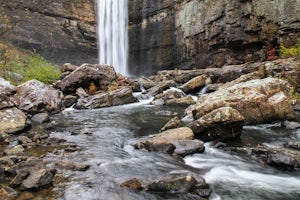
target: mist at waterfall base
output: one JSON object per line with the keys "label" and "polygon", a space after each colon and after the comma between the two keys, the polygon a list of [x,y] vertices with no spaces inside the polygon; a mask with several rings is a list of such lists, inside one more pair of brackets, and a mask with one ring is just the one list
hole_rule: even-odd
{"label": "mist at waterfall base", "polygon": [[127,68],[128,62],[128,13],[127,0],[97,0],[97,25],[99,61],[100,64],[108,64],[114,66],[115,70],[119,73],[126,75],[128,74]]}
{"label": "mist at waterfall base", "polygon": [[[92,110],[68,110],[52,117],[58,123],[56,131],[52,132],[51,137],[61,138],[71,142],[75,142],[82,149],[77,152],[71,153],[66,156],[63,152],[54,154],[49,154],[44,158],[52,163],[59,162],[69,162],[90,164],[90,168],[85,172],[71,171],[67,170],[61,172],[69,179],[61,199],[70,200],[76,199],[83,200],[133,200],[194,199],[187,194],[172,194],[164,195],[142,191],[134,191],[120,188],[121,183],[134,177],[141,179],[145,183],[177,174],[196,174],[204,177],[209,184],[213,192],[211,199],[215,200],[222,199],[238,200],[242,199],[265,200],[286,199],[293,200],[300,199],[300,173],[296,171],[284,171],[262,165],[246,154],[233,152],[214,148],[207,144],[204,154],[194,154],[186,157],[182,160],[167,154],[134,149],[131,145],[133,141],[145,136],[156,133],[170,119],[177,115],[182,117],[183,109],[179,107],[151,106],[144,103],[137,103],[128,105]],[[240,145],[261,143],[272,145],[282,143],[287,141],[300,139],[300,130],[288,130],[276,125],[271,125],[248,126],[244,129],[240,140],[238,141]]]}

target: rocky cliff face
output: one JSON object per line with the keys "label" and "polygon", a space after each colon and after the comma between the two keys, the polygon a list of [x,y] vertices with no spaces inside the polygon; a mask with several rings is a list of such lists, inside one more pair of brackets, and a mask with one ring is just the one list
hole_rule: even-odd
{"label": "rocky cliff face", "polygon": [[[300,0],[294,0],[173,0],[128,0],[129,14],[129,26],[130,54],[129,58],[130,72],[134,74],[153,74],[158,70],[180,68],[186,69],[195,68],[217,67],[227,64],[239,64],[244,62],[265,60],[269,50],[283,43],[288,46],[295,44],[300,35]],[[14,43],[20,46],[35,50],[56,63],[70,62],[77,64],[88,62],[97,63],[95,0],[9,0],[0,0],[0,13],[8,16],[13,30],[10,36]]]}
{"label": "rocky cliff face", "polygon": [[141,72],[152,73],[158,69],[179,68],[203,68],[209,66],[219,67],[225,64],[237,64],[249,61],[256,61],[265,60],[269,50],[283,43],[288,46],[296,43],[298,37],[300,38],[300,0],[283,0],[279,1],[261,0],[217,0],[213,1],[205,0],[142,0],[129,0],[130,28],[130,65],[132,72],[137,73]]}
{"label": "rocky cliff face", "polygon": [[0,0],[0,5],[1,15],[7,15],[9,19],[9,25],[11,26],[11,30],[9,33],[9,39],[16,45],[24,48],[31,49],[41,54],[48,59],[56,63],[73,62],[71,63],[78,64],[88,62],[92,63],[97,61],[96,23],[95,17],[94,0],[63,0],[59,1],[55,0],[25,0],[12,0],[8,1],[4,0]]}

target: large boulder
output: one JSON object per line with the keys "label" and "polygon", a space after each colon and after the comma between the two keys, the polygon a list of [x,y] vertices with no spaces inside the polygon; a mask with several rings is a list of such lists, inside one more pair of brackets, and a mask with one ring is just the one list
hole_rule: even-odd
{"label": "large boulder", "polygon": [[223,107],[216,109],[205,115],[201,117],[201,118],[190,123],[186,126],[193,130],[195,137],[200,139],[206,142],[207,141],[219,140],[222,141],[237,138],[241,135],[243,126],[244,118],[237,110],[230,107]]}
{"label": "large boulder", "polygon": [[124,87],[114,91],[101,93],[83,98],[79,99],[75,106],[75,108],[82,109],[92,109],[120,105],[137,102],[137,99],[133,96],[132,89],[133,88],[128,87]]}
{"label": "large boulder", "polygon": [[205,85],[208,80],[207,81],[208,77],[205,75],[201,75],[199,76],[198,76],[192,79],[180,86],[180,88],[183,92],[188,93],[195,92]]}
{"label": "large boulder", "polygon": [[60,111],[61,109],[63,96],[61,92],[55,89],[54,89],[50,86],[48,86],[41,82],[36,80],[31,80],[17,87],[17,92],[15,96],[16,103],[20,109],[27,113],[31,114],[42,113],[40,112],[56,113]]}
{"label": "large boulder", "polygon": [[231,87],[218,90],[212,93],[201,96],[196,104],[186,109],[186,115],[192,114],[192,117],[196,120],[216,109],[223,107],[231,107],[237,110],[245,119],[245,124],[256,124],[272,122],[278,120],[291,119],[295,117],[295,114],[290,101],[292,89],[288,82],[277,78],[264,78],[266,79],[253,80],[231,86]]}
{"label": "large boulder", "polygon": [[199,153],[204,151],[203,141],[197,141],[193,140],[194,138],[194,134],[192,130],[190,128],[186,127],[182,127],[180,128],[170,129],[162,132],[158,134],[155,134],[150,137],[137,142],[132,145],[137,149],[145,149],[149,151],[154,151],[167,153],[171,155],[174,153],[183,156],[194,153]]}
{"label": "large boulder", "polygon": [[18,132],[22,130],[26,127],[27,123],[27,118],[25,114],[20,110],[16,108],[7,108],[0,110],[0,132],[13,133]]}
{"label": "large boulder", "polygon": [[104,65],[94,64],[96,65],[88,64],[83,64],[78,68],[70,74],[63,79],[56,83],[55,87],[59,88],[62,91],[66,94],[72,94],[76,92],[76,89],[81,87],[85,89],[89,89],[92,84],[96,87],[97,90],[103,91],[107,91],[109,86],[110,85],[115,81],[117,81],[117,75],[113,67],[108,65]]}

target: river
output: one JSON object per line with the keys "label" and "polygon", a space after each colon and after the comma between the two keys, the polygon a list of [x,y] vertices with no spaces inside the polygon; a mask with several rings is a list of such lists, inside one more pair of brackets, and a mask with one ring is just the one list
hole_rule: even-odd
{"label": "river", "polygon": [[[213,192],[210,198],[214,200],[221,199],[271,199],[286,199],[293,200],[300,199],[300,172],[281,171],[268,166],[264,166],[244,154],[213,148],[207,143],[205,153],[188,156],[182,160],[165,154],[135,150],[130,144],[138,138],[155,133],[171,118],[176,115],[182,116],[183,108],[152,106],[142,103],[136,103],[128,105],[92,110],[76,110],[70,109],[52,117],[57,123],[57,130],[51,133],[51,137],[62,138],[75,143],[80,147],[80,151],[66,154],[62,152],[57,154],[50,153],[44,158],[50,162],[57,162],[61,161],[90,164],[90,169],[85,172],[67,171],[59,171],[68,178],[62,199],[71,200],[77,199],[92,200],[109,200],[190,199],[194,199],[185,194],[168,196],[163,196],[143,191],[136,192],[129,190],[122,189],[119,184],[134,177],[141,179],[145,183],[175,174],[197,174],[203,176],[209,184]],[[238,143],[250,145],[261,143],[272,145],[278,144],[291,139],[300,139],[300,130],[289,130],[281,128],[279,124],[270,125],[246,126]]]}

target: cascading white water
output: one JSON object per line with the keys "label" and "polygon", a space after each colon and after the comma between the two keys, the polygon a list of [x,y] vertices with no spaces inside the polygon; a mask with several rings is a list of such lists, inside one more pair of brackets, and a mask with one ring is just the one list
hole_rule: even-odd
{"label": "cascading white water", "polygon": [[98,42],[99,60],[100,64],[106,64],[113,65],[116,71],[124,75],[127,75],[128,55],[128,17],[127,0],[97,0],[97,4],[98,36]]}

